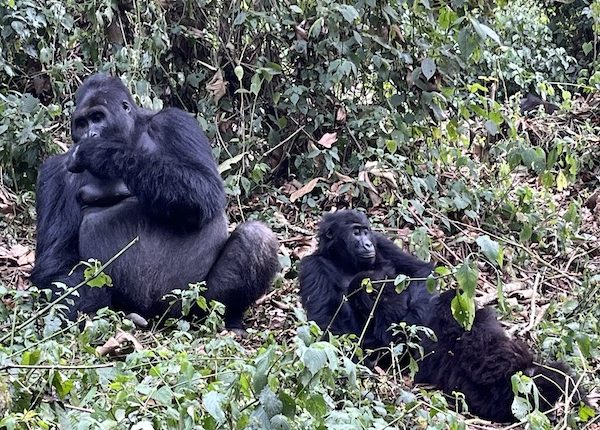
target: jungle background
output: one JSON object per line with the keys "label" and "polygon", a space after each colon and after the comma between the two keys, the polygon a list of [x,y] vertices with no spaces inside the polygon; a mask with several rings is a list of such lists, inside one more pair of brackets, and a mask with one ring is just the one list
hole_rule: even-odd
{"label": "jungle background", "polygon": [[[344,207],[365,208],[374,226],[406,249],[443,267],[441,288],[465,287],[474,303],[494,306],[508,331],[532,344],[542,360],[558,358],[573,366],[590,396],[590,406],[579,408],[562,404],[550,418],[535,410],[530,380],[517,377],[515,413],[522,423],[504,428],[600,428],[597,407],[600,365],[600,93],[600,0],[451,0],[302,0],[298,1],[124,0],[54,1],[0,0],[0,427],[10,429],[289,429],[488,428],[493,424],[452,411],[460,401],[411,384],[411,368],[372,372],[352,360],[352,339],[321,337],[316,325],[307,323],[297,296],[298,259],[314,250],[316,224],[323,211]],[[249,337],[240,340],[221,331],[218,305],[202,325],[175,320],[170,327],[139,331],[122,314],[104,310],[83,325],[62,322],[55,309],[44,310],[37,299],[46,294],[30,286],[28,278],[35,256],[35,184],[38,167],[48,156],[67,151],[74,92],[85,77],[99,70],[121,76],[140,105],[151,110],[173,105],[194,113],[210,138],[229,197],[228,213],[232,226],[245,219],[262,219],[279,235],[282,271],[273,288],[248,315]],[[521,112],[520,99],[531,93],[558,107]],[[469,282],[455,275],[467,271]]]}

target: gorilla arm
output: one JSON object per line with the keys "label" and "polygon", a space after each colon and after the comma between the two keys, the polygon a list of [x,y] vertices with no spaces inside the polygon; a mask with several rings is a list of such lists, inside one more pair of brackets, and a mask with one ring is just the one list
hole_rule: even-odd
{"label": "gorilla arm", "polygon": [[62,155],[53,157],[44,163],[40,170],[37,185],[36,207],[37,213],[37,241],[35,266],[31,274],[31,281],[36,285],[42,288],[48,288],[53,281],[67,282],[69,271],[79,262],[78,245],[78,231],[81,220],[81,210],[76,200],[78,185],[75,175],[71,175],[65,167],[70,153]]}
{"label": "gorilla arm", "polygon": [[171,108],[152,115],[147,114],[137,121],[133,142],[120,138],[92,137],[81,141],[69,169],[76,172],[85,169],[100,177],[122,178],[129,190],[134,194],[145,209],[155,218],[202,226],[222,212],[225,204],[223,185],[207,139],[192,116],[178,109]]}
{"label": "gorilla arm", "polygon": [[[426,288],[425,281],[421,280],[412,280],[405,291],[400,294],[396,302],[396,309],[389,309],[396,314],[395,318],[396,322],[403,321],[409,324],[426,325],[431,306],[430,302],[432,295]],[[412,278],[427,278],[431,273],[434,268],[434,264],[423,261],[403,251],[389,239],[381,234],[375,233],[373,238],[376,246],[377,258],[383,260],[393,266],[396,274],[402,274]]]}
{"label": "gorilla arm", "polygon": [[335,334],[345,334],[349,333],[360,334],[362,327],[361,320],[349,302],[342,297],[347,293],[347,286],[340,286],[338,282],[343,282],[343,276],[327,258],[315,255],[305,257],[302,261],[299,275],[300,291],[303,306],[306,310],[308,319],[315,321],[322,330],[329,328],[329,331]]}

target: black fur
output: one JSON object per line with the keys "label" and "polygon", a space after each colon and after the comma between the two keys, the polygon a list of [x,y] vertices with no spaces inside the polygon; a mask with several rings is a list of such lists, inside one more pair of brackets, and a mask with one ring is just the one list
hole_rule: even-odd
{"label": "black fur", "polygon": [[[564,363],[553,362],[546,366],[536,364],[532,353],[525,343],[508,337],[497,319],[495,312],[490,308],[483,308],[476,311],[473,327],[468,333],[457,323],[452,314],[450,304],[456,292],[452,290],[443,293],[433,301],[428,326],[436,332],[437,342],[429,339],[423,342],[426,355],[419,367],[415,382],[433,384],[449,394],[455,391],[463,393],[471,413],[488,420],[499,422],[507,422],[515,420],[510,408],[514,397],[510,378],[519,370],[534,379],[541,395],[539,409],[544,412],[552,408],[568,387],[569,392],[573,392],[574,385],[570,370]],[[579,390],[573,398],[577,402],[584,398]]]}
{"label": "black fur", "polygon": [[156,112],[143,110],[135,105],[128,90],[119,79],[99,74],[87,79],[76,94],[77,107],[72,120],[72,134],[75,144],[68,153],[50,158],[40,169],[36,205],[38,215],[36,261],[31,280],[40,287],[48,287],[56,280],[71,286],[81,281],[82,273],[78,270],[69,278],[68,273],[78,261],[94,257],[105,262],[138,234],[141,240],[116,261],[108,270],[115,284],[114,288],[95,289],[84,287],[69,314],[72,319],[78,311],[92,312],[103,306],[111,306],[148,317],[160,314],[166,310],[166,304],[159,299],[173,289],[183,289],[191,282],[208,281],[207,297],[226,304],[226,322],[229,328],[241,328],[242,314],[250,304],[266,291],[278,268],[276,237],[267,227],[257,222],[241,224],[228,239],[223,185],[207,139],[192,116],[180,110],[171,108]]}
{"label": "black fur", "polygon": [[[374,302],[372,297],[359,288],[361,280],[369,276],[373,280],[395,278],[398,273],[417,278],[426,278],[431,272],[433,265],[420,260],[404,252],[390,240],[381,234],[370,231],[370,223],[364,214],[351,210],[344,210],[324,216],[319,226],[319,242],[317,252],[302,259],[300,270],[300,291],[303,305],[307,312],[308,318],[316,322],[323,330],[328,329],[334,334],[349,333],[360,334],[363,328]],[[366,346],[373,348],[386,346],[393,339],[389,327],[392,322],[406,321],[411,324],[423,325],[428,315],[428,304],[431,296],[424,285],[424,281],[413,281],[402,295],[395,294],[393,286],[387,286],[383,298],[386,305],[378,308],[364,341]],[[358,258],[352,231],[355,226],[360,226],[367,231],[368,238],[374,246],[375,252],[374,260],[366,262]],[[350,296],[350,300],[344,301],[343,296]],[[341,304],[341,310],[335,315]]]}

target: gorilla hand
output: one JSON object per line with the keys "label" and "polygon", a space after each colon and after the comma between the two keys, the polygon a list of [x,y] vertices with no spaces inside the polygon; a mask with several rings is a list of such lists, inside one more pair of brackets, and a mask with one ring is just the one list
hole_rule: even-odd
{"label": "gorilla hand", "polygon": [[90,137],[81,141],[73,150],[68,160],[67,169],[73,173],[80,173],[87,170],[99,178],[122,178],[124,173],[125,169],[130,168],[135,164],[135,158],[133,152],[129,149],[127,144],[121,140],[106,139],[94,137]]}

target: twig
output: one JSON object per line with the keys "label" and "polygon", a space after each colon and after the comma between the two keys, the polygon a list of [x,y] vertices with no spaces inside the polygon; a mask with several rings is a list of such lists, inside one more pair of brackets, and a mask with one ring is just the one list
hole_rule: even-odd
{"label": "twig", "polygon": [[536,297],[541,277],[541,274],[538,272],[534,281],[533,288],[533,293],[531,299],[530,313],[529,322],[526,327],[522,329],[519,333],[522,335],[527,332],[531,330],[535,325],[536,318],[535,314],[536,308]]}
{"label": "twig", "polygon": [[[98,277],[101,273],[134,244],[139,241],[139,236],[137,236],[115,255],[99,268],[90,279],[85,279],[74,287],[67,289],[64,293],[34,314],[24,322],[14,329],[19,331],[40,317],[58,303],[76,291],[88,282]],[[0,344],[5,342],[13,334],[9,333],[1,338],[0,339]]]}
{"label": "twig", "polygon": [[9,364],[0,367],[0,371],[11,369],[23,369],[46,370],[83,370],[101,368],[107,368],[114,367],[114,363],[101,363],[103,364],[87,365],[31,365]]}

